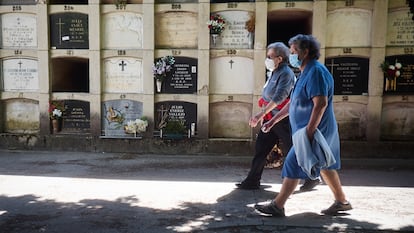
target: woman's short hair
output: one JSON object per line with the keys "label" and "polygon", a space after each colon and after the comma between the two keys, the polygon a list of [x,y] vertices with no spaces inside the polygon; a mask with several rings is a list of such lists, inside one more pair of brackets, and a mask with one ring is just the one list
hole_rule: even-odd
{"label": "woman's short hair", "polygon": [[277,56],[281,56],[282,58],[282,62],[286,62],[285,63],[289,61],[289,57],[290,51],[289,49],[284,43],[280,42],[276,42],[269,44],[267,47],[267,49],[273,49],[276,55]]}
{"label": "woman's short hair", "polygon": [[320,55],[320,44],[317,40],[316,38],[311,35],[307,35],[299,34],[290,39],[288,43],[289,43],[289,46],[294,45],[295,45],[297,49],[301,52],[305,51],[307,48],[309,52],[308,54],[309,58],[314,59],[319,59]]}

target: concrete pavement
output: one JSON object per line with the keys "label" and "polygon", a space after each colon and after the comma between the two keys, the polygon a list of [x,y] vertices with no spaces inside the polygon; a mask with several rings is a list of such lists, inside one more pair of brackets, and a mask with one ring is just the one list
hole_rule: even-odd
{"label": "concrete pavement", "polygon": [[[220,233],[241,232],[355,232],[414,232],[414,171],[410,169],[400,169],[392,164],[380,163],[387,166],[376,166],[378,161],[366,160],[355,167],[356,161],[344,161],[344,168],[340,173],[344,189],[354,208],[346,214],[334,217],[321,215],[320,211],[332,203],[332,195],[326,185],[321,185],[311,192],[296,192],[286,203],[286,218],[275,218],[261,216],[253,209],[253,205],[274,198],[281,186],[280,169],[266,169],[262,181],[263,189],[251,191],[235,189],[234,183],[244,178],[249,168],[250,157],[195,155],[191,156],[173,155],[148,155],[107,153],[16,151],[1,150],[0,155],[0,232],[14,233],[41,232],[111,233],[126,232],[162,233],[167,232],[216,232]],[[411,159],[404,163],[412,163]]]}

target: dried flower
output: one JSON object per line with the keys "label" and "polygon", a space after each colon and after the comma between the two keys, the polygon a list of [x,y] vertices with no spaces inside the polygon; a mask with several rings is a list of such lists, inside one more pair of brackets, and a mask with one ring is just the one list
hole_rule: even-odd
{"label": "dried flower", "polygon": [[250,14],[250,17],[248,21],[246,21],[245,25],[245,29],[249,32],[254,32],[255,30],[255,16],[254,14]]}

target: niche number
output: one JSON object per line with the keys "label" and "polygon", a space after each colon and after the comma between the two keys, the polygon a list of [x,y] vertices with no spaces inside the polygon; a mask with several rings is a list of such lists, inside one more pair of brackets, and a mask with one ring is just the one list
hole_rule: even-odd
{"label": "niche number", "polygon": [[238,4],[237,6],[237,3],[233,2],[228,3],[228,6],[226,7],[231,8],[237,8]]}
{"label": "niche number", "polygon": [[64,10],[69,11],[74,10],[74,7],[69,5],[65,5],[64,8]]}
{"label": "niche number", "polygon": [[233,55],[237,54],[237,50],[227,50],[227,54],[229,55]]}
{"label": "niche number", "polygon": [[180,55],[181,54],[181,50],[172,50],[172,54],[175,56]]}
{"label": "niche number", "polygon": [[291,8],[295,7],[295,2],[286,2],[285,5],[286,8]]}
{"label": "niche number", "polygon": [[352,48],[343,48],[343,53],[350,54],[352,53]]}
{"label": "niche number", "polygon": [[17,6],[13,6],[12,9],[14,11],[21,11],[22,9],[22,7],[18,5]]}
{"label": "niche number", "polygon": [[171,7],[173,9],[181,9],[181,4],[172,4]]}

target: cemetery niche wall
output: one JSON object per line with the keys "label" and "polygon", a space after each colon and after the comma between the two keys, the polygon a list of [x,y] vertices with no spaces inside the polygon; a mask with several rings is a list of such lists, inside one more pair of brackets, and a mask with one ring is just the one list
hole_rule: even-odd
{"label": "cemetery niche wall", "polygon": [[387,67],[383,67],[384,77],[384,94],[403,94],[414,95],[414,55],[409,55],[405,54],[403,55],[386,56],[384,64]]}
{"label": "cemetery niche wall", "polygon": [[51,65],[52,71],[51,70],[52,81],[52,92],[89,92],[89,60],[84,58],[76,57],[57,57],[52,59]]}

